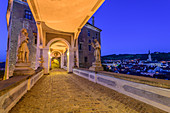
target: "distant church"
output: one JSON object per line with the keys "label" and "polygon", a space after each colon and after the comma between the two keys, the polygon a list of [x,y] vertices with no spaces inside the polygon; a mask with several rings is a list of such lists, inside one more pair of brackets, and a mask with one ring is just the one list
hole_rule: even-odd
{"label": "distant church", "polygon": [[149,49],[148,56],[147,62],[148,61],[152,61],[151,53]]}
{"label": "distant church", "polygon": [[[30,52],[29,60],[31,61],[31,66],[34,70],[35,69],[37,68],[36,63],[37,57],[36,59],[37,37],[37,28],[36,23],[34,19],[31,11],[28,5],[26,0],[13,0],[13,1],[11,4],[9,1],[8,5],[7,14],[6,13],[8,32],[7,53],[6,64],[8,65],[6,69],[9,76],[9,77],[12,76],[13,70],[14,70],[17,56],[16,52],[17,50],[18,34],[19,34],[21,29],[24,28],[26,28],[28,32],[29,36],[29,41],[28,45]],[[79,51],[79,67],[82,68],[88,68],[93,64],[91,63],[95,60],[94,57],[94,50],[91,44],[95,38],[96,39],[100,42],[100,33],[102,30],[94,26],[94,18],[92,18],[92,24],[88,23],[83,27],[80,34],[78,39]]]}

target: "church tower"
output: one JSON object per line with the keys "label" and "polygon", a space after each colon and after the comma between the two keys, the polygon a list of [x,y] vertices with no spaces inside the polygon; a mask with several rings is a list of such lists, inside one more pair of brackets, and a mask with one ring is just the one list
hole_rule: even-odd
{"label": "church tower", "polygon": [[149,49],[148,56],[148,61],[152,61],[152,59],[151,54]]}

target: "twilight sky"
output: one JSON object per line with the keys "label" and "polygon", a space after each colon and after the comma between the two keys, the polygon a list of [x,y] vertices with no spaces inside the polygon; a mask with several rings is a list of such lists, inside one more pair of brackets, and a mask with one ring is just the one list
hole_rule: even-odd
{"label": "twilight sky", "polygon": [[[101,29],[102,29],[101,35],[102,47],[102,55],[114,54],[135,53],[147,53],[149,49],[152,52],[158,51],[163,52],[170,52],[170,0],[106,0],[105,2],[95,14],[95,26],[100,28]],[[9,0],[1,0],[0,3],[0,57],[0,61],[5,61],[6,52],[7,38],[6,17],[7,1]]]}

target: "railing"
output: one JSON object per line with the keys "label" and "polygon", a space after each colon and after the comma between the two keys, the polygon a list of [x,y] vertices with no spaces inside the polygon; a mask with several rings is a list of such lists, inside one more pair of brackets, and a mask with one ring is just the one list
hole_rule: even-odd
{"label": "railing", "polygon": [[100,73],[96,73],[91,71],[79,69],[73,69],[73,73],[84,78],[88,79],[88,80],[99,84],[109,88],[115,90],[120,93],[122,93],[126,95],[141,101],[145,103],[149,104],[165,111],[170,112],[170,89],[161,88],[147,85],[145,84],[137,83],[125,80],[124,80],[117,78],[109,76],[108,76],[105,74]]}
{"label": "railing", "polygon": [[44,72],[42,69],[41,71],[40,71],[35,74],[31,76],[22,76],[22,79],[20,79],[18,82],[17,78],[21,78],[21,77],[17,77],[17,76],[12,78],[5,81],[1,81],[0,84],[1,85],[9,83],[13,83],[9,86],[4,88],[1,88],[0,93],[0,113],[8,113],[8,112],[20,99],[26,92],[27,94],[27,91],[31,89],[38,80],[43,76]]}

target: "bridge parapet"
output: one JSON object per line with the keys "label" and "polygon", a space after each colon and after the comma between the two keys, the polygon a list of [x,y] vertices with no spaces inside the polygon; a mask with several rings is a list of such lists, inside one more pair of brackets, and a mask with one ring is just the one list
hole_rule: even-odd
{"label": "bridge parapet", "polygon": [[0,82],[0,87],[1,85],[0,90],[0,113],[8,113],[13,106],[18,102],[25,93],[27,93],[27,91],[31,89],[38,80],[43,76],[44,72],[44,70],[39,70],[36,74],[29,76],[17,76],[13,77],[10,79],[3,81]]}
{"label": "bridge parapet", "polygon": [[90,81],[94,82],[109,88],[126,95],[141,101],[168,112],[170,111],[170,89],[163,88],[157,87],[152,86],[140,83],[136,83],[131,81],[125,80],[118,78],[112,77],[109,75],[101,73],[94,73],[96,72],[80,69],[73,69],[73,73],[84,78],[89,80]]}

